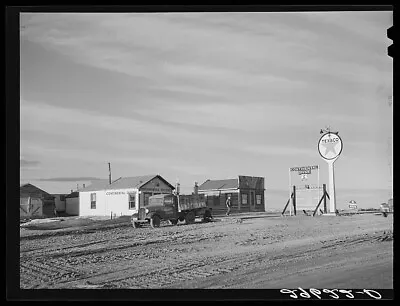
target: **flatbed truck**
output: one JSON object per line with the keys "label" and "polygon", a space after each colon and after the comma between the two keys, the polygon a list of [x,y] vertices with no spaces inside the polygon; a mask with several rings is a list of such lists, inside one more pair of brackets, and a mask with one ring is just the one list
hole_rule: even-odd
{"label": "flatbed truck", "polygon": [[180,221],[189,224],[195,223],[195,217],[201,217],[204,222],[211,221],[212,217],[211,208],[207,208],[205,196],[197,194],[187,195],[165,194],[160,194],[149,197],[149,202],[147,206],[139,208],[138,212],[132,215],[131,222],[134,228],[138,228],[145,224],[149,224],[153,228],[160,227],[160,222],[164,220],[168,221],[170,224],[175,225]]}

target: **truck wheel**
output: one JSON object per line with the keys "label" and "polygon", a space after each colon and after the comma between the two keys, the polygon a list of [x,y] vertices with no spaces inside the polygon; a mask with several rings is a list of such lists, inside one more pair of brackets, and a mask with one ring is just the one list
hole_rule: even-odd
{"label": "truck wheel", "polygon": [[150,221],[150,224],[152,228],[159,227],[160,227],[160,220],[159,216],[155,215],[153,216],[152,217]]}
{"label": "truck wheel", "polygon": [[210,210],[206,210],[203,216],[203,220],[204,222],[208,222],[211,221],[212,217]]}
{"label": "truck wheel", "polygon": [[177,219],[170,219],[172,220],[168,220],[168,223],[171,225],[175,225],[179,222],[178,221]]}
{"label": "truck wheel", "polygon": [[185,221],[185,217],[183,216],[179,217],[178,220],[182,222]]}
{"label": "truck wheel", "polygon": [[194,223],[195,219],[195,214],[192,212],[188,212],[190,213],[186,214],[185,218],[185,222],[186,224],[190,224]]}
{"label": "truck wheel", "polygon": [[140,223],[138,222],[132,222],[134,228],[139,228],[140,227]]}

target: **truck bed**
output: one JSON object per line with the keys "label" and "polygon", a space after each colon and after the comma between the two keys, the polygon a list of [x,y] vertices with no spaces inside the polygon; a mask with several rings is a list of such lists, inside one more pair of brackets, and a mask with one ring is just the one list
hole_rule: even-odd
{"label": "truck bed", "polygon": [[178,210],[181,211],[203,208],[207,207],[205,197],[202,195],[180,195],[179,198]]}

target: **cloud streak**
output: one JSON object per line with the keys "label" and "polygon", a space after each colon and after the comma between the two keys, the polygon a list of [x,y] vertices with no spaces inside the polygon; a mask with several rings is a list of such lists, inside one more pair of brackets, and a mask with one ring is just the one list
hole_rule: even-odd
{"label": "cloud streak", "polygon": [[40,162],[38,161],[33,160],[29,160],[21,159],[20,162],[20,167],[24,168],[28,168],[35,167],[40,165]]}
{"label": "cloud streak", "polygon": [[38,179],[39,181],[52,182],[68,182],[91,181],[102,180],[102,178],[90,177],[59,177],[55,178],[44,178]]}

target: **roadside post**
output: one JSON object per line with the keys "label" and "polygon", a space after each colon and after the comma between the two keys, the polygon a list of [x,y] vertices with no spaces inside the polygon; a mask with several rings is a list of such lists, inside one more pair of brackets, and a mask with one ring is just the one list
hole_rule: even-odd
{"label": "roadside post", "polygon": [[[292,187],[291,182],[291,178],[290,167],[289,169],[289,177],[288,175],[289,179],[289,202],[292,198],[293,192],[291,185]],[[289,214],[291,217],[292,213],[292,205],[290,205],[289,208]],[[283,214],[284,212],[285,211],[288,204],[287,204],[284,209]]]}
{"label": "roadside post", "polygon": [[318,142],[318,150],[321,157],[328,163],[329,181],[329,202],[330,202],[328,215],[336,214],[336,207],[335,188],[334,167],[334,163],[338,158],[342,151],[343,147],[342,140],[338,134],[340,132],[331,132],[329,126],[325,131],[321,130],[321,133],[324,133],[320,138]]}

